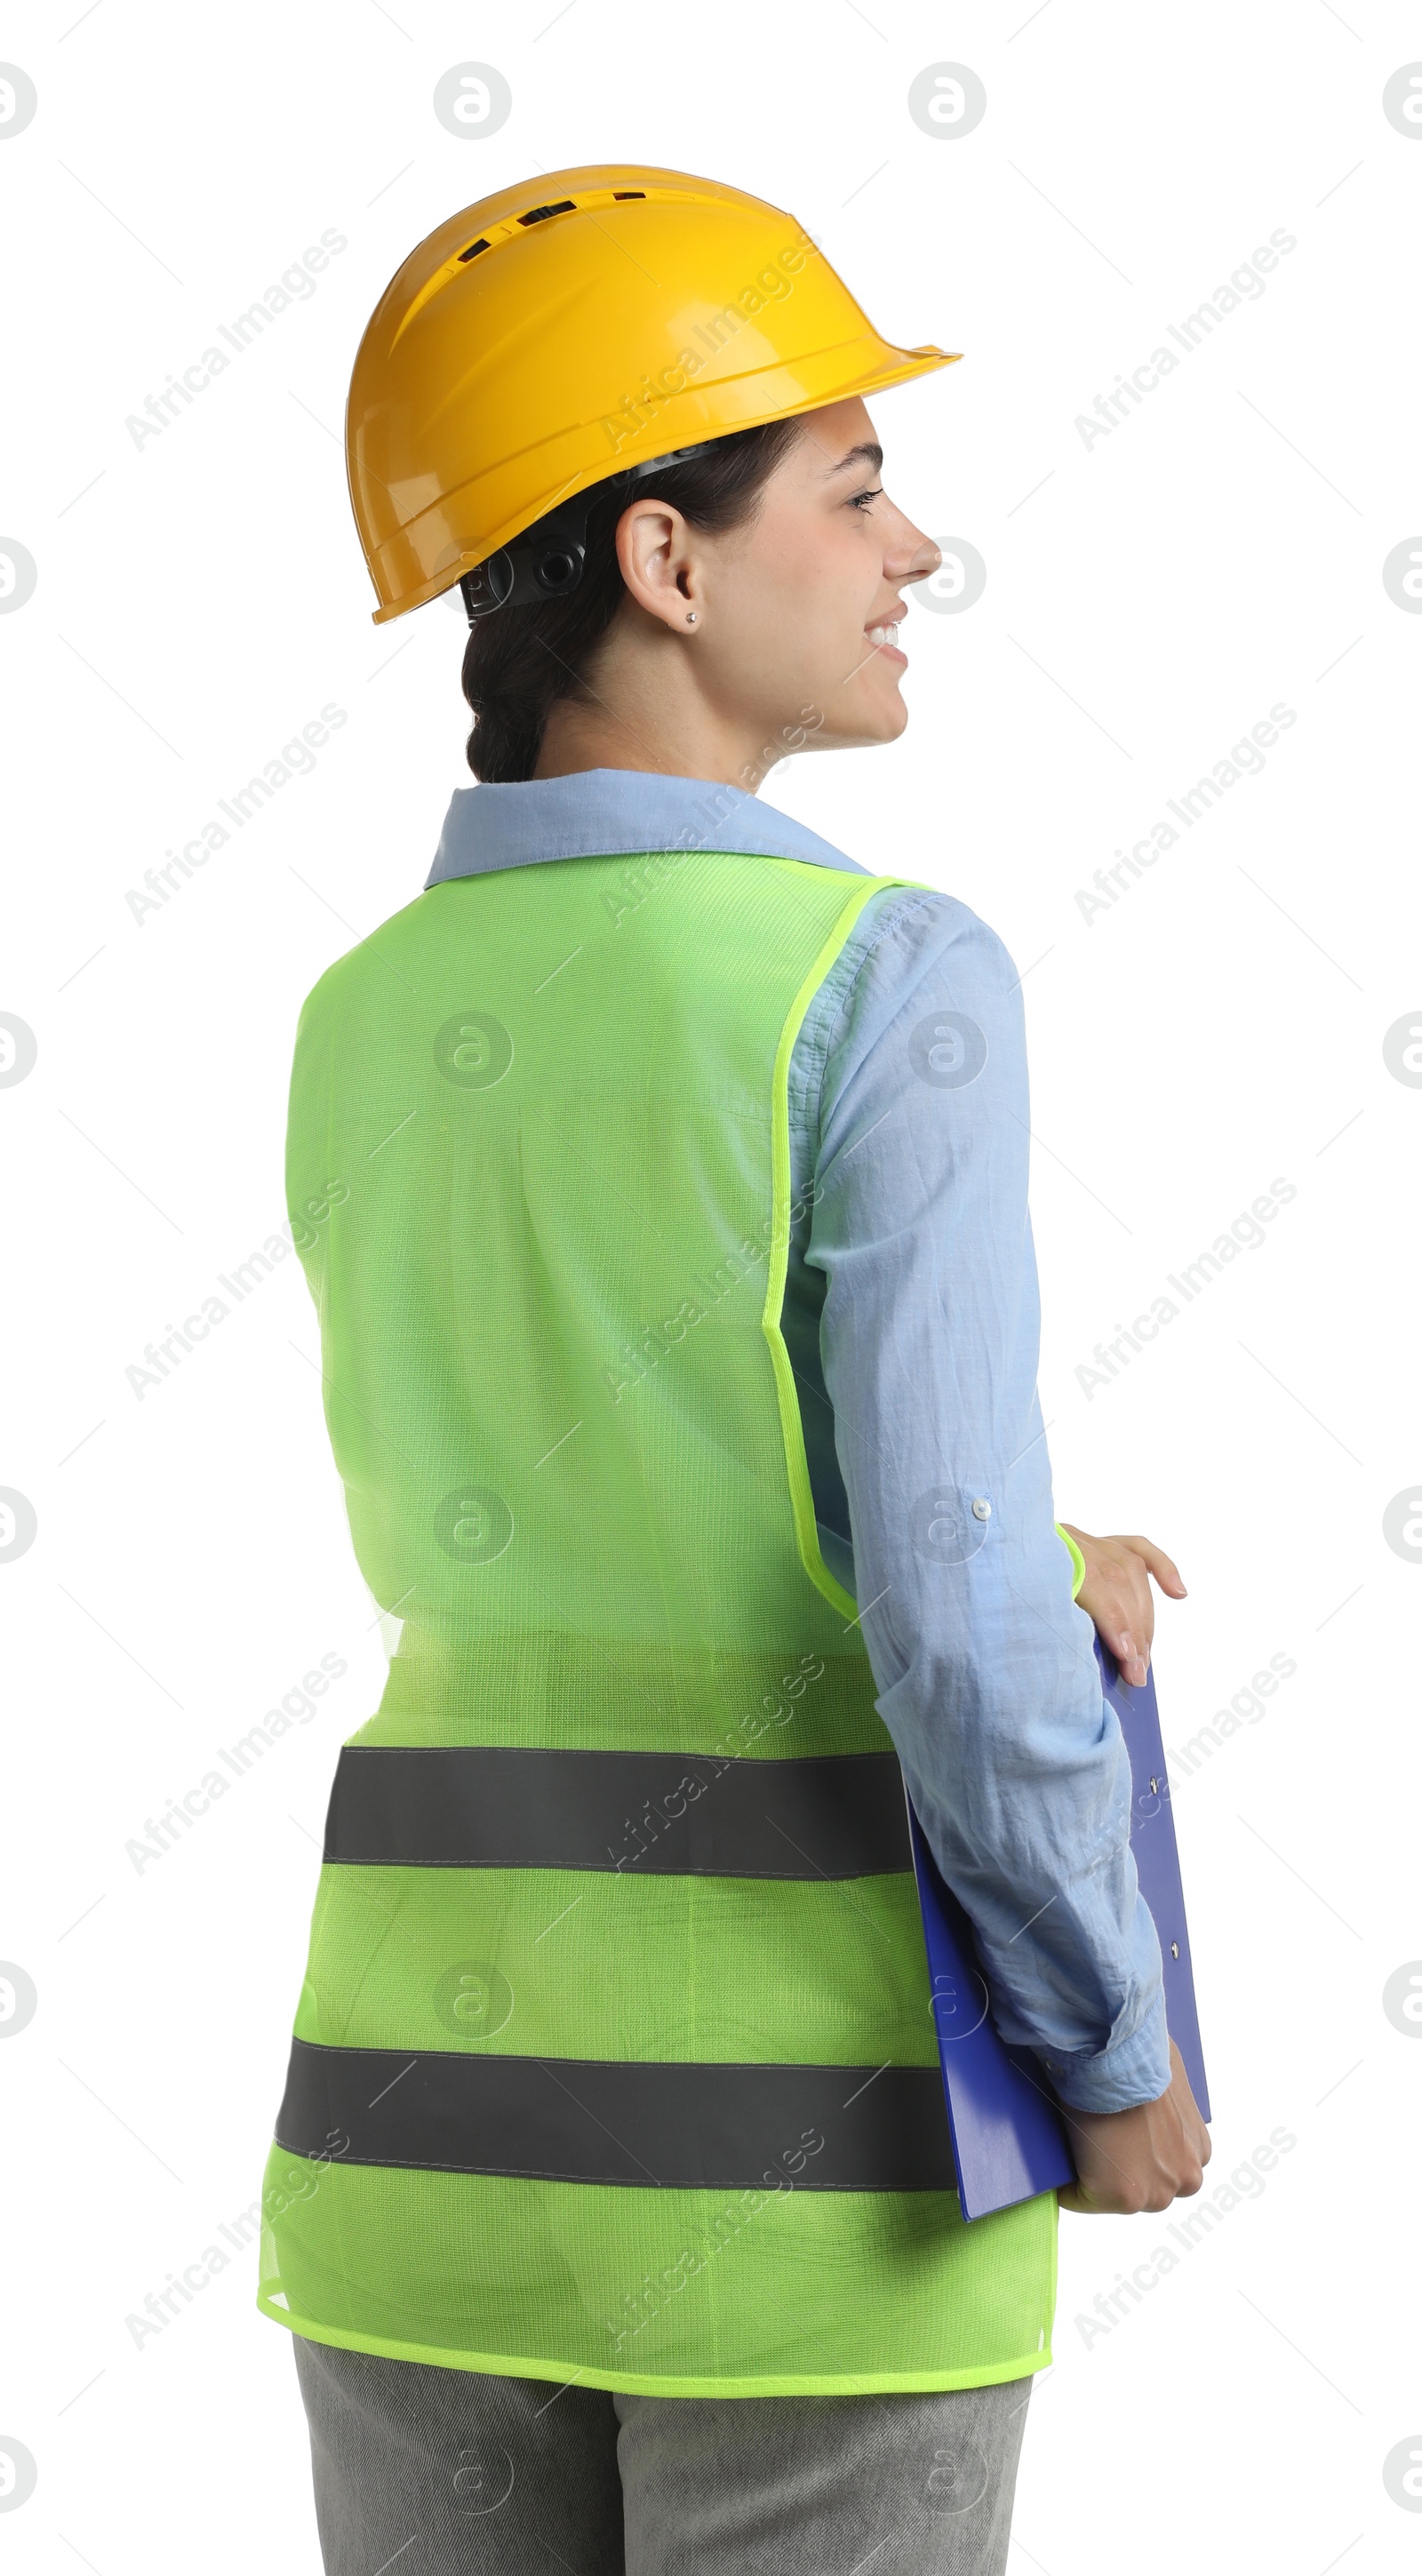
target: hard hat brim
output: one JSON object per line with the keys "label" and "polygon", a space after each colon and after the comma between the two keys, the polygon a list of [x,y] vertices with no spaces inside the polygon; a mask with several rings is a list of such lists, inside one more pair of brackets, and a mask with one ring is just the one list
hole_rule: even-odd
{"label": "hard hat brim", "polygon": [[[515,508],[470,547],[445,556],[439,567],[410,583],[408,555],[420,556],[421,519],[411,520],[380,552],[381,567],[395,580],[404,572],[398,595],[372,613],[372,622],[382,624],[445,593],[486,557],[510,543],[548,509],[649,456],[831,406],[843,400],[869,397],[959,361],[962,354],[928,346],[905,351],[877,341],[867,363],[836,368],[829,386],[807,399],[803,380],[778,404],[766,379],[785,374],[777,367],[744,379],[749,399],[743,419],[708,421],[694,391],[666,401],[654,425],[617,453],[545,485],[537,508]],[[427,516],[447,523],[450,506],[456,499],[470,506],[479,477],[438,500]],[[824,352],[827,368],[849,355],[847,351]],[[802,379],[807,371],[803,360],[796,371]],[[717,389],[723,400],[728,389],[724,382]],[[856,345],[862,361],[865,344]]]}

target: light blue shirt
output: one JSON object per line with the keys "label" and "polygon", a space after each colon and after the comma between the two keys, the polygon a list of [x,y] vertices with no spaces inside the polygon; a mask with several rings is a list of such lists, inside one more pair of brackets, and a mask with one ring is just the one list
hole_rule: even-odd
{"label": "light blue shirt", "polygon": [[[796,1377],[822,1555],[857,1604],[878,1700],[934,1857],[974,1923],[1002,2036],[1035,2048],[1060,2097],[1079,2109],[1111,2111],[1158,2097],[1170,2081],[1158,1939],[1129,1855],[1130,1769],[1116,1716],[1102,1698],[1089,1618],[1071,1601],[1071,1563],[1057,1532],[1037,1382],[1040,1302],[1028,1209],[1028,1094],[1023,1015],[1017,971],[999,937],[959,900],[938,891],[894,889],[871,896],[808,1010],[792,1054],[789,1088],[792,1201],[801,1210],[791,1242],[783,1326]],[[693,847],[791,858],[856,874],[874,873],[757,798],[713,782],[604,768],[557,778],[456,790],[427,883],[537,862]]]}

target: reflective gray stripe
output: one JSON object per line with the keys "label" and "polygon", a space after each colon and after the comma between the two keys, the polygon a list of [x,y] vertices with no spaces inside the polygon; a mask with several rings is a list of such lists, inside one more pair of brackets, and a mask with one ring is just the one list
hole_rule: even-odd
{"label": "reflective gray stripe", "polygon": [[800,1880],[841,1879],[912,1870],[902,1772],[894,1751],[763,1760],[669,1753],[491,1747],[411,1748],[348,1746],[341,1751],[328,1814],[324,1858],[331,1863],[464,1867],[547,1868]]}
{"label": "reflective gray stripe", "polygon": [[955,2173],[939,2067],[637,2063],[323,2047],[295,2039],[275,2139],[289,2153],[325,2161],[624,2186],[730,2190],[792,2186],[796,2189],[905,2192],[955,2189]]}

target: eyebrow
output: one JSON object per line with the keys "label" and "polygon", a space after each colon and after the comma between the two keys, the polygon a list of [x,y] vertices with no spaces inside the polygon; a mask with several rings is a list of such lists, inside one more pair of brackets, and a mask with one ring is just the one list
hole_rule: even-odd
{"label": "eyebrow", "polygon": [[876,472],[882,468],[884,451],[877,442],[862,442],[851,449],[833,466],[827,470],[825,480],[852,467],[866,464]]}

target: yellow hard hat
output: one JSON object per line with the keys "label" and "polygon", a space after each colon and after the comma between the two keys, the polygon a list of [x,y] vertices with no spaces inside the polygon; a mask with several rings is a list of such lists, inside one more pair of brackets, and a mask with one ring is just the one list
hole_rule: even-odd
{"label": "yellow hard hat", "polygon": [[795,217],[741,191],[670,169],[600,164],[554,172],[490,196],[444,222],[413,251],[387,287],[361,338],[346,413],[347,464],[354,515],[384,622],[438,595],[557,506],[621,470],[691,444],[888,387],[949,363],[957,353],[885,343]]}

